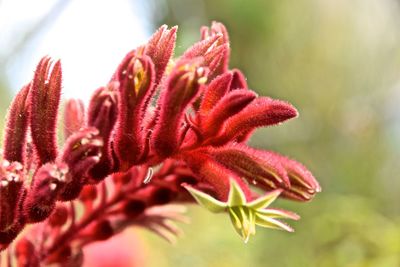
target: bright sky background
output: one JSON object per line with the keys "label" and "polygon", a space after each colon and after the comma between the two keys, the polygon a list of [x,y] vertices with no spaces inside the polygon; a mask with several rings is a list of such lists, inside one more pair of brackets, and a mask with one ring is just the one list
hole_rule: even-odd
{"label": "bright sky background", "polygon": [[[43,32],[23,54],[8,67],[7,74],[12,88],[15,92],[25,83],[31,79],[36,65],[42,56],[47,55],[61,59],[63,68],[63,97],[78,97],[87,100],[90,96],[92,91],[107,82],[120,61],[127,52],[146,41],[150,34],[148,24],[145,20],[144,7],[137,6],[139,1],[119,0],[108,1],[102,0],[72,0],[57,19],[48,25],[51,26]],[[7,53],[7,47],[16,35],[48,11],[55,0],[0,0],[0,53]]]}

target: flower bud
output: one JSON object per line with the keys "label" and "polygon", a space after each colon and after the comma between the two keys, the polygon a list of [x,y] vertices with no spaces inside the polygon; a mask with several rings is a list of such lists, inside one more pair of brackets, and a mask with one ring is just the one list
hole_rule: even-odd
{"label": "flower bud", "polygon": [[145,47],[145,54],[149,56],[152,60],[154,64],[156,76],[155,79],[155,84],[159,84],[167,66],[169,62],[172,57],[175,45],[176,37],[177,27],[172,27],[169,31],[167,26],[163,25],[155,32],[148,42]]}
{"label": "flower bud", "polygon": [[60,227],[64,225],[67,221],[69,216],[69,212],[67,207],[65,206],[67,205],[60,204],[59,206],[58,204],[48,219],[48,223],[53,227]]}
{"label": "flower bud", "polygon": [[92,240],[93,241],[103,241],[108,239],[114,235],[114,230],[109,220],[101,220],[101,221],[94,223],[96,224],[92,226],[89,231],[90,233],[90,237]]}
{"label": "flower bud", "polygon": [[210,111],[218,102],[230,89],[233,76],[231,72],[227,72],[219,76],[212,80],[204,90],[204,94],[201,101],[199,112],[200,116],[206,116]]}
{"label": "flower bud", "polygon": [[239,112],[244,108],[252,101],[256,98],[256,94],[249,90],[240,89],[232,91],[225,95],[215,106],[211,111],[208,116],[205,116],[201,123],[201,127],[204,135],[207,136],[211,136],[217,134],[224,124],[226,120]]}
{"label": "flower bud", "polygon": [[242,144],[237,144],[235,145],[228,145],[221,147],[208,149],[207,152],[213,158],[222,165],[236,173],[240,176],[244,177],[251,183],[256,183],[261,182],[269,185],[271,189],[282,188],[289,188],[290,182],[285,168],[283,167],[279,158],[266,154]]}
{"label": "flower bud", "polygon": [[165,92],[163,92],[158,105],[160,112],[157,125],[152,137],[153,147],[159,156],[163,157],[167,157],[176,152],[180,145],[182,131],[181,126],[187,106],[193,101],[198,94],[202,85],[207,81],[207,70],[200,66],[201,61],[197,59],[190,61],[183,61],[175,67],[166,84]]}
{"label": "flower bud", "polygon": [[66,180],[66,175],[68,171],[67,165],[63,164],[56,165],[48,163],[40,167],[34,177],[31,187],[27,192],[27,194],[23,204],[23,213],[28,223],[33,223],[43,221],[51,214],[55,207],[55,203],[60,192],[64,187]]}
{"label": "flower bud", "polygon": [[207,52],[204,56],[204,66],[208,67],[209,69],[209,78],[210,80],[216,77],[221,74],[225,73],[228,69],[227,68],[227,54],[229,54],[229,45],[227,44],[223,44]]}
{"label": "flower bud", "polygon": [[0,230],[0,251],[1,251],[7,248],[10,243],[15,239],[22,230],[24,225],[23,224],[23,223],[18,222],[14,222],[13,224],[6,229],[2,230]]}
{"label": "flower bud", "polygon": [[230,170],[223,165],[218,162],[208,155],[199,150],[190,152],[184,155],[185,162],[186,162],[193,172],[201,181],[211,185],[218,199],[225,202],[228,198],[231,179],[235,180],[238,185],[239,185],[246,196],[246,198],[251,199],[252,193],[244,181],[234,172]]}
{"label": "flower bud", "polygon": [[228,32],[225,26],[221,23],[213,21],[211,26],[210,28],[206,27],[202,27],[201,30],[201,36],[202,40],[213,37],[214,36],[220,36],[222,37],[218,39],[217,46],[220,47],[225,47],[224,51],[213,70],[214,76],[215,76],[219,75],[228,71],[229,63],[230,52],[229,41],[229,37]]}
{"label": "flower bud", "polygon": [[236,69],[233,69],[232,71],[233,75],[232,84],[231,82],[230,90],[239,89],[248,89],[248,87],[245,76],[243,74],[240,70]]}
{"label": "flower bud", "polygon": [[30,83],[22,88],[20,92],[16,95],[11,105],[7,115],[6,124],[5,134],[4,139],[4,150],[3,155],[5,159],[11,162],[15,161],[23,163],[23,156],[24,152],[26,135],[28,126],[28,116],[27,99],[29,91]]}
{"label": "flower bud", "polygon": [[136,199],[130,199],[123,204],[123,213],[128,217],[131,219],[135,218],[141,214],[143,213],[143,212],[146,208],[146,203],[140,200]]}
{"label": "flower bud", "polygon": [[79,99],[70,99],[66,102],[65,106],[64,117],[64,137],[66,140],[69,136],[78,131],[84,126],[85,118],[85,110],[83,101]]}
{"label": "flower bud", "polygon": [[233,139],[258,127],[275,125],[292,118],[296,117],[298,114],[297,110],[291,105],[285,102],[264,97],[259,97],[253,101],[237,114],[233,116],[225,122],[224,130],[220,137],[214,140],[212,144],[221,145]]}
{"label": "flower bud", "polygon": [[163,187],[162,186],[154,188],[154,189],[151,194],[149,198],[150,198],[149,203],[150,201],[151,205],[163,205],[168,203],[173,199],[174,195],[175,195],[173,191],[167,187]]}
{"label": "flower bud", "polygon": [[101,87],[96,90],[93,94],[89,103],[88,112],[88,125],[95,128],[99,130],[99,134],[104,140],[108,140],[113,129],[115,122],[117,118],[118,92],[118,82],[112,82],[105,87]]}
{"label": "flower bud", "polygon": [[218,40],[223,37],[220,35],[214,35],[201,41],[196,43],[186,50],[180,59],[181,60],[187,60],[194,59],[199,57],[203,57],[207,52],[212,50],[213,48],[217,46],[217,44]]}
{"label": "flower bud", "polygon": [[111,144],[110,140],[113,129],[117,119],[118,109],[118,94],[116,82],[108,84],[108,87],[102,87],[95,91],[89,104],[88,117],[88,124],[90,127],[94,127],[99,130],[99,135],[102,137],[104,144],[102,148],[100,161],[90,170],[90,177],[95,183],[105,178],[112,170],[114,164],[111,153]]}
{"label": "flower bud", "polygon": [[41,164],[55,160],[57,155],[57,134],[56,129],[58,109],[60,99],[62,74],[60,61],[53,63],[49,57],[44,57],[39,63],[35,72],[34,78],[32,82],[30,93],[30,126],[33,143]]}
{"label": "flower bud", "polygon": [[94,185],[85,185],[80,193],[79,198],[82,202],[89,202],[94,201],[97,197],[98,196],[97,187]]}
{"label": "flower bud", "polygon": [[114,149],[123,170],[129,169],[132,165],[137,164],[139,160],[143,155],[146,138],[142,131],[145,112],[149,104],[149,100],[155,91],[154,82],[155,73],[154,72],[154,66],[151,60],[148,56],[137,57],[133,56],[122,63],[117,73],[117,77],[120,84],[119,90],[120,94],[120,100],[117,126],[114,141]]}
{"label": "flower bud", "polygon": [[[267,156],[272,157],[276,157],[280,162],[282,166],[286,169],[290,182],[291,186],[283,189],[282,196],[289,199],[303,202],[306,201],[310,201],[315,195],[317,193],[321,191],[321,188],[318,182],[307,168],[300,163],[296,161],[275,153],[267,151],[262,151],[261,153]],[[268,190],[269,186],[264,185]]]}
{"label": "flower bud", "polygon": [[69,169],[67,176],[69,178],[59,196],[60,200],[66,201],[74,199],[78,197],[83,185],[86,183],[86,176],[92,167],[99,162],[103,143],[102,139],[98,135],[98,130],[92,128],[88,128],[75,133],[68,138],[64,147],[63,152],[58,160],[59,161],[65,163]]}
{"label": "flower bud", "polygon": [[14,223],[17,218],[18,214],[18,205],[22,197],[23,193],[23,171],[22,166],[19,162],[14,162],[10,164],[7,160],[2,160],[0,168],[0,231],[6,229]]}
{"label": "flower bud", "polygon": [[202,67],[207,67],[209,70],[207,77],[211,80],[215,77],[227,71],[227,67],[223,72],[221,67],[223,64],[222,62],[226,60],[226,57],[229,53],[229,45],[222,42],[222,35],[217,33],[195,44],[186,51],[181,57],[180,61],[194,59],[198,57],[203,57]]}

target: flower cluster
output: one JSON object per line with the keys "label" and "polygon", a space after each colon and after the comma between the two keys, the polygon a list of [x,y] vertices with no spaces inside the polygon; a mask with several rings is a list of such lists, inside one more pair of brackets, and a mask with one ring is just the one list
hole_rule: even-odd
{"label": "flower cluster", "polygon": [[228,65],[230,51],[228,35],[224,25],[214,22],[212,26],[201,28],[201,39],[177,59],[173,59],[177,28],[161,27],[146,44],[128,53],[117,68],[107,85],[95,90],[87,108],[80,99],[66,101],[63,124],[65,142],[59,148],[57,138],[57,124],[62,82],[61,63],[45,56],[39,63],[32,80],[17,94],[8,112],[0,170],[0,250],[6,249],[28,224],[44,222],[28,228],[15,243],[12,256],[22,266],[38,266],[42,264],[60,264],[64,266],[81,266],[84,256],[81,248],[90,243],[107,239],[132,225],[142,226],[171,241],[179,231],[171,221],[185,221],[181,204],[196,201],[214,212],[228,212],[235,228],[245,241],[255,232],[255,225],[286,230],[292,230],[277,218],[299,219],[296,214],[286,211],[266,208],[279,196],[298,201],[309,201],[320,189],[318,183],[309,171],[300,163],[273,152],[251,148],[246,143],[256,128],[275,125],[297,116],[297,110],[288,103],[257,95],[249,89],[243,74],[237,69],[229,70]]}

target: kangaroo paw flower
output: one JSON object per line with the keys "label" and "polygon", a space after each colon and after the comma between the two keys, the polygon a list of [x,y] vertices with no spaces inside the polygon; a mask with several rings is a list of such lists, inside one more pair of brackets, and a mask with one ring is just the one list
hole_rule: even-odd
{"label": "kangaroo paw flower", "polygon": [[268,228],[284,230],[291,232],[294,230],[291,227],[276,219],[291,219],[295,220],[299,219],[299,216],[291,212],[267,208],[276,200],[283,190],[277,190],[271,191],[251,201],[247,201],[246,197],[241,188],[234,180],[231,180],[228,200],[225,202],[218,200],[213,197],[190,186],[185,186],[185,187],[199,204],[212,212],[217,213],[225,212],[229,214],[232,224],[237,233],[241,236],[244,242],[247,243],[249,239],[250,235],[254,235],[256,231],[255,227],[256,225]]}

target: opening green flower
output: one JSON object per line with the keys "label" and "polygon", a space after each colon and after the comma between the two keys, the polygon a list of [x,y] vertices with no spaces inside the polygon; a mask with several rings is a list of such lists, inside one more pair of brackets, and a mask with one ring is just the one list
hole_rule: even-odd
{"label": "opening green flower", "polygon": [[239,185],[232,179],[230,185],[229,197],[227,201],[223,202],[209,195],[190,186],[184,186],[199,204],[214,213],[228,212],[233,226],[237,233],[241,236],[245,243],[248,242],[250,235],[254,235],[256,231],[254,226],[258,225],[262,227],[289,231],[290,232],[295,231],[290,226],[278,220],[279,219],[289,219],[298,220],[300,217],[296,214],[292,212],[284,210],[268,208],[270,204],[276,200],[282,191],[281,189],[271,191],[264,195],[249,202],[247,202],[245,195]]}

